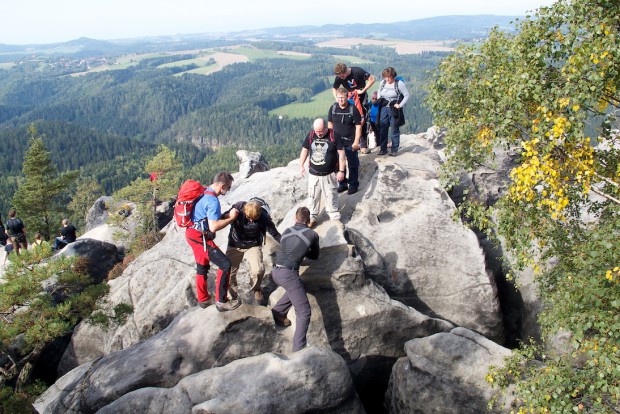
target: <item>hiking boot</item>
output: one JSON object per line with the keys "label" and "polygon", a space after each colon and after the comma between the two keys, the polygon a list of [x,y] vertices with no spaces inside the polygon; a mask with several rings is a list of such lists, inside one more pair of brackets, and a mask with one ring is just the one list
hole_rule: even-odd
{"label": "hiking boot", "polygon": [[358,192],[358,189],[357,188],[349,187],[348,192],[349,195],[354,194]]}
{"label": "hiking boot", "polygon": [[391,156],[395,156],[398,154],[395,152],[390,152],[389,156],[390,155]]}
{"label": "hiking boot", "polygon": [[281,316],[277,314],[272,311],[274,322],[275,320],[276,325],[280,326],[287,327],[291,325],[291,321],[287,318],[285,316]]}
{"label": "hiking boot", "polygon": [[203,302],[198,301],[198,306],[203,309],[208,307],[209,306],[214,304],[215,302],[213,297],[210,297],[210,298]]}
{"label": "hiking boot", "polygon": [[219,312],[223,312],[233,310],[238,308],[241,304],[242,303],[238,300],[230,300],[230,301],[222,303],[223,302],[216,302],[216,307]]}
{"label": "hiking boot", "polygon": [[337,188],[337,192],[340,193],[345,192],[343,191],[347,191],[348,187],[347,185],[343,185],[345,186],[340,186]]}
{"label": "hiking boot", "polygon": [[367,154],[371,153],[371,150],[367,148],[362,148],[360,151],[361,154]]}
{"label": "hiking boot", "polygon": [[378,154],[379,155],[386,155],[387,153],[387,151],[385,151],[381,150]]}
{"label": "hiking boot", "polygon": [[260,304],[262,304],[264,300],[264,298],[263,294],[261,290],[257,290],[255,291],[254,292],[254,299]]}

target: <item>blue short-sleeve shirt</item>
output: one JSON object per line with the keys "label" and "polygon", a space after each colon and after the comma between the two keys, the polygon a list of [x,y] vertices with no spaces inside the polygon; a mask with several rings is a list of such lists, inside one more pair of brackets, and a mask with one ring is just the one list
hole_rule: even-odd
{"label": "blue short-sleeve shirt", "polygon": [[[219,200],[215,197],[209,194],[204,194],[196,204],[194,207],[192,214],[192,220],[195,224],[204,219],[213,220],[219,220],[221,217],[221,208]],[[213,191],[210,187],[206,190]]]}

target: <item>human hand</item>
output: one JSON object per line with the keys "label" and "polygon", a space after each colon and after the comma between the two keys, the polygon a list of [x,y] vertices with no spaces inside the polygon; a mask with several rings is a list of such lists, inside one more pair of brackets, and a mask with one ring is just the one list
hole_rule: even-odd
{"label": "human hand", "polygon": [[239,212],[236,208],[232,208],[229,212],[229,218],[236,219],[238,216]]}
{"label": "human hand", "polygon": [[352,146],[352,150],[355,151],[359,151],[360,147],[361,146],[357,143],[354,143]]}
{"label": "human hand", "polygon": [[302,165],[300,165],[300,174],[301,178],[303,178],[305,174],[305,167]]}

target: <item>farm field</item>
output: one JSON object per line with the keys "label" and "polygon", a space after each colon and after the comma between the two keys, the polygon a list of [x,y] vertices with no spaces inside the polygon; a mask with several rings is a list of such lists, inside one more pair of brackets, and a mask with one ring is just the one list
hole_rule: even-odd
{"label": "farm field", "polygon": [[387,39],[383,40],[360,38],[338,38],[315,44],[319,47],[328,47],[350,49],[355,46],[360,45],[371,45],[391,47],[399,54],[418,54],[429,51],[435,51],[450,52],[455,49],[447,45],[442,41],[406,41],[394,39],[394,40]]}
{"label": "farm field", "polygon": [[332,93],[332,88],[313,96],[310,102],[289,104],[269,111],[270,116],[271,115],[293,118],[312,118],[323,117],[326,119],[328,111],[332,104],[335,102]]}

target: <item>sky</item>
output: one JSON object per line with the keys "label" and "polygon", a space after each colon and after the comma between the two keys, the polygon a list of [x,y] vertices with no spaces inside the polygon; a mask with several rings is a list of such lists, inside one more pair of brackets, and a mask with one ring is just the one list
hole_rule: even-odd
{"label": "sky", "polygon": [[484,14],[507,15],[523,15],[542,6],[552,5],[553,0],[422,0],[392,0],[390,8],[379,8],[383,2],[379,0],[357,0],[338,3],[332,0],[164,0],[5,0],[0,7],[0,44],[25,44],[62,42],[84,37],[102,40],[123,39],[137,37],[214,32],[226,32],[287,26],[365,23],[390,23],[444,15],[473,15]]}

